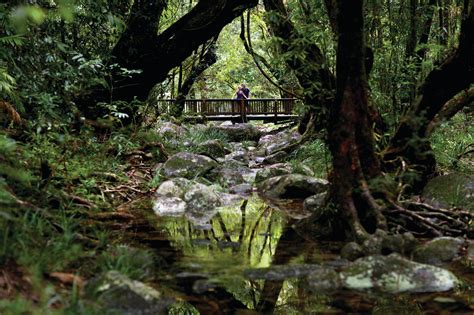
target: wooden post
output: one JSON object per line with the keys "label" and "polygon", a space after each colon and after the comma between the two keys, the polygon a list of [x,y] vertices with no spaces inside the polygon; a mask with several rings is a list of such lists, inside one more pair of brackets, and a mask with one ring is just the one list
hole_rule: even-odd
{"label": "wooden post", "polygon": [[274,122],[277,123],[278,121],[278,117],[277,119],[278,115],[277,106],[277,102],[278,101],[274,100]]}
{"label": "wooden post", "polygon": [[245,123],[247,122],[247,118],[245,105],[245,101],[243,98],[240,103],[240,107],[241,113],[242,122]]}

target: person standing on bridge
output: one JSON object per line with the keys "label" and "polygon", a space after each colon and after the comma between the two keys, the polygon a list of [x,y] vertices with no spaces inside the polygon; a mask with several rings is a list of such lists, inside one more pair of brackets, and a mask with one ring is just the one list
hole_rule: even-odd
{"label": "person standing on bridge", "polygon": [[235,92],[235,98],[239,100],[245,100],[249,98],[250,98],[250,92],[249,88],[245,86],[246,85],[242,83],[237,89],[237,92]]}
{"label": "person standing on bridge", "polygon": [[[246,86],[246,85],[242,83],[238,88],[236,92],[236,99],[239,100],[246,100],[250,98],[250,91]],[[244,104],[246,112],[248,112],[248,102],[244,102]]]}

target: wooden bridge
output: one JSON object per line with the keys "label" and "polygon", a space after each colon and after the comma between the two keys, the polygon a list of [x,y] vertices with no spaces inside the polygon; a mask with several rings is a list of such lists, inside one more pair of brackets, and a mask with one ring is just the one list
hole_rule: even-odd
{"label": "wooden bridge", "polygon": [[[184,114],[190,116],[196,115],[203,116],[208,120],[230,120],[234,121],[245,122],[249,120],[277,121],[290,120],[298,117],[294,112],[294,108],[298,100],[291,98],[274,99],[252,98],[247,100],[225,99],[191,99],[185,100]],[[168,113],[176,101],[173,99],[162,99],[157,101],[160,109]]]}

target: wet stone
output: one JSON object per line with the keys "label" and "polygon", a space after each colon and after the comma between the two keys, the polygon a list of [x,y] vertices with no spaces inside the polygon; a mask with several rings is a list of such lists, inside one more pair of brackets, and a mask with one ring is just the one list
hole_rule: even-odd
{"label": "wet stone", "polygon": [[239,185],[245,182],[243,177],[239,168],[233,168],[219,167],[221,168],[216,168],[211,171],[206,177],[212,181],[217,181],[220,185],[224,187],[228,187],[232,186]]}
{"label": "wet stone", "polygon": [[251,124],[245,123],[239,123],[237,124],[222,124],[216,127],[210,127],[216,129],[226,134],[230,141],[240,142],[245,140],[256,141],[261,137],[262,133],[258,128]]}
{"label": "wet stone", "polygon": [[192,182],[187,179],[183,178],[173,178],[162,183],[157,190],[156,193],[159,196],[172,197],[176,197],[180,198],[184,197],[184,194],[187,189],[191,184],[191,183]]}
{"label": "wet stone", "polygon": [[239,151],[235,151],[225,156],[225,160],[227,161],[232,160],[238,162],[243,165],[247,165],[249,162],[249,156],[247,151],[243,150],[237,150]]}
{"label": "wet stone", "polygon": [[215,140],[208,140],[199,144],[197,148],[197,153],[199,154],[208,156],[214,158],[224,157],[225,156],[227,152],[222,141],[217,139],[213,139]]}
{"label": "wet stone", "polygon": [[187,204],[189,210],[196,211],[204,211],[212,210],[221,205],[220,197],[218,193],[211,187],[200,184],[195,184],[191,186],[184,196],[184,200]]}
{"label": "wet stone", "polygon": [[292,168],[288,164],[278,163],[280,164],[275,164],[268,167],[263,168],[259,170],[258,171],[255,178],[255,182],[258,183],[273,177],[290,174],[292,172]]}
{"label": "wet stone", "polygon": [[426,202],[431,204],[436,207],[450,208],[454,206],[457,207],[466,208],[474,211],[474,176],[457,173],[450,174],[444,175],[433,178],[429,181],[423,190],[422,196]]}
{"label": "wet stone", "polygon": [[311,291],[319,293],[320,291],[324,292],[333,291],[341,288],[342,284],[341,278],[335,270],[331,269],[319,269],[312,272],[307,278],[307,282],[309,287]]}
{"label": "wet stone", "polygon": [[353,261],[363,256],[364,252],[361,246],[355,242],[350,242],[343,246],[341,250],[341,257],[350,261]]}
{"label": "wet stone", "polygon": [[326,192],[322,192],[324,193],[317,194],[309,197],[305,199],[303,204],[304,210],[312,212],[316,211],[325,205],[326,198],[327,194]]}
{"label": "wet stone", "polygon": [[461,250],[465,243],[465,240],[461,238],[447,237],[439,237],[419,246],[417,246],[413,252],[413,259],[418,262],[437,265],[440,264],[450,262],[457,257],[458,257]]}
{"label": "wet stone", "polygon": [[271,178],[258,184],[258,191],[265,197],[271,199],[304,199],[310,196],[321,193],[326,191],[328,187],[328,183],[326,180],[297,174],[289,174]]}
{"label": "wet stone", "polygon": [[158,126],[157,131],[161,136],[177,138],[183,134],[185,130],[183,127],[170,122],[163,122]]}
{"label": "wet stone", "polygon": [[284,162],[288,157],[288,155],[287,153],[283,151],[279,151],[268,156],[261,162],[268,165]]}
{"label": "wet stone", "polygon": [[155,199],[153,207],[155,214],[162,216],[178,216],[183,214],[186,210],[187,206],[185,202],[181,198],[177,197],[172,197],[160,196]]}
{"label": "wet stone", "polygon": [[165,296],[160,292],[153,288],[141,282],[129,278],[116,271],[109,271],[103,275],[90,281],[86,288],[90,295],[94,296],[100,306],[114,314],[127,315],[151,315],[163,313],[169,305],[174,302],[171,298]]}
{"label": "wet stone", "polygon": [[182,177],[192,179],[198,176],[206,173],[217,166],[217,162],[206,156],[200,155],[184,152],[180,152],[170,157],[164,164],[162,169],[162,173],[168,178],[173,177]]}
{"label": "wet stone", "polygon": [[305,264],[303,265],[278,265],[272,266],[268,268],[250,269],[245,271],[245,276],[252,280],[257,280],[261,279],[274,281],[283,280],[290,278],[298,278],[305,277],[319,269],[324,268],[319,265],[311,264]]}
{"label": "wet stone", "polygon": [[243,184],[241,184],[230,187],[229,190],[230,193],[241,195],[248,195],[252,193],[252,185],[245,183]]}
{"label": "wet stone", "polygon": [[434,266],[419,263],[408,260],[396,254],[392,254],[388,256],[375,255],[361,258],[342,270],[341,275],[343,286],[348,289],[363,290],[374,290],[389,293],[414,292],[439,292],[451,290],[459,284],[459,280],[450,271]]}
{"label": "wet stone", "polygon": [[285,148],[300,140],[302,136],[298,132],[294,131],[283,131],[273,135],[272,134],[261,137],[258,143],[260,149],[264,150],[266,155],[270,155],[277,151]]}

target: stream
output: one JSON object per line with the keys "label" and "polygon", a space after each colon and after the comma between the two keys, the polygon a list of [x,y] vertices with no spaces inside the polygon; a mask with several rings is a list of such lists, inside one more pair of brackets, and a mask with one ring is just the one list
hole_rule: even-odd
{"label": "stream", "polygon": [[[311,236],[311,230],[302,229],[299,225],[300,220],[310,215],[303,207],[302,198],[297,201],[270,201],[260,196],[255,190],[231,195],[228,188],[217,192],[209,191],[201,196],[201,191],[216,187],[208,185],[218,180],[222,184],[242,185],[228,181],[240,177],[234,172],[241,172],[242,182],[251,188],[258,170],[272,167],[259,164],[264,158],[259,158],[237,144],[237,149],[219,161],[220,167],[234,168],[221,173],[217,180],[212,179],[204,185],[195,181],[198,177],[194,166],[189,169],[179,169],[182,162],[173,164],[179,166],[177,170],[166,169],[166,163],[171,164],[172,157],[162,166],[167,178],[180,177],[194,178],[194,180],[179,179],[162,190],[160,185],[156,197],[131,204],[129,211],[136,214],[140,213],[143,219],[129,228],[123,238],[134,245],[151,249],[159,259],[154,267],[154,279],[149,284],[175,301],[167,306],[167,314],[279,314],[347,313],[404,314],[472,313],[474,309],[473,288],[474,282],[472,253],[442,266],[452,272],[461,282],[455,289],[447,290],[418,289],[400,293],[393,290],[352,289],[348,279],[344,284],[332,277],[351,264],[340,255],[343,242],[322,242]],[[432,281],[433,275],[422,271],[422,281]],[[296,194],[304,194],[307,187],[298,186]],[[196,161],[196,156],[183,155],[179,157]],[[216,163],[211,160],[203,160],[201,164]],[[429,291],[444,291],[444,292],[421,293]],[[368,277],[377,277],[375,273]]]}
{"label": "stream", "polygon": [[[474,301],[472,287],[474,280],[472,265],[465,261],[456,261],[447,267],[468,284],[458,289],[439,293],[391,294],[376,292],[339,289],[316,292],[306,280],[307,270],[317,265],[340,267],[348,263],[339,257],[339,251],[343,244],[336,242],[316,242],[296,231],[293,227],[297,221],[282,210],[269,206],[255,194],[249,198],[245,208],[241,204],[220,208],[207,225],[195,224],[192,219],[181,216],[148,216],[155,230],[133,232],[133,238],[155,250],[157,255],[166,259],[168,263],[156,267],[158,276],[154,283],[161,289],[168,288],[179,302],[169,310],[169,314],[269,314],[360,313],[385,314],[413,314],[472,313]],[[137,205],[136,211],[148,212],[151,205],[149,201]],[[279,266],[271,273],[265,273],[270,266]]]}

